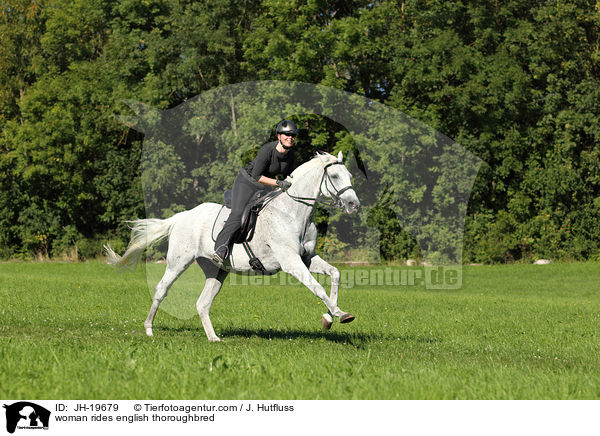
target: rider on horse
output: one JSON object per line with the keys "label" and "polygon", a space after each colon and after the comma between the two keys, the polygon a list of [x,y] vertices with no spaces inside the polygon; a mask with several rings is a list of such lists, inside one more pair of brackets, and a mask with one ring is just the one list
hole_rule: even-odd
{"label": "rider on horse", "polygon": [[[285,192],[292,184],[284,179],[294,170],[294,154],[292,148],[299,130],[292,121],[284,120],[278,124],[276,131],[278,141],[268,143],[261,147],[255,159],[239,172],[234,182],[232,194],[231,212],[223,228],[215,240],[215,251],[211,259],[220,268],[230,255],[235,234],[240,229],[242,214],[248,202],[256,191],[268,189],[264,186],[279,187]],[[275,179],[280,174],[283,180]]]}

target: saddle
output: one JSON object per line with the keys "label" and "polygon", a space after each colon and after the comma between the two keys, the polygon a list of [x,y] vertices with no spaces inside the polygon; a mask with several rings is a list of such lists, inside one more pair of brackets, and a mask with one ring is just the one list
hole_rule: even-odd
{"label": "saddle", "polygon": [[[233,242],[237,244],[247,242],[252,240],[258,215],[264,206],[273,199],[282,193],[283,191],[279,190],[275,191],[267,190],[261,190],[256,192],[250,199],[243,212],[241,220],[241,226],[239,231],[234,236]],[[232,193],[231,189],[224,192],[224,203],[225,207],[231,209]]]}

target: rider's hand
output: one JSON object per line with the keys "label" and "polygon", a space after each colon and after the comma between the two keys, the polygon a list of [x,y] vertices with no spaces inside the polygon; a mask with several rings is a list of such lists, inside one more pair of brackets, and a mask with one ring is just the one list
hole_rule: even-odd
{"label": "rider's hand", "polygon": [[291,182],[284,180],[277,180],[276,183],[279,188],[281,188],[282,191],[286,191],[291,185]]}

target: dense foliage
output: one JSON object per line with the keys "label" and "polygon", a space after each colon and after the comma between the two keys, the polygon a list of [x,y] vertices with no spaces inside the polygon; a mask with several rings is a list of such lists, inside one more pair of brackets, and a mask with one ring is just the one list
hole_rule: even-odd
{"label": "dense foliage", "polygon": [[[127,0],[2,0],[0,8],[0,257],[74,254],[89,257],[100,253],[101,243],[109,239],[119,248],[129,239],[124,220],[144,215],[140,162],[143,135],[116,120],[118,115],[132,115],[124,100],[137,100],[159,109],[172,108],[214,87],[254,80],[291,80],[325,85],[366,96],[397,109],[452,138],[484,161],[476,180],[467,215],[464,261],[499,262],[540,257],[559,259],[598,259],[600,255],[600,120],[600,2],[555,0],[549,1],[502,0],[496,2],[425,0],[388,1],[290,0],[243,1]],[[402,230],[391,206],[383,204],[371,211],[370,223],[380,229],[383,258],[398,259],[417,254],[415,240]],[[304,159],[316,148],[331,151],[352,149],[352,139],[334,122],[312,114],[297,118],[305,128]],[[224,165],[213,168],[215,179],[229,177],[231,169]],[[259,144],[245,145],[241,153],[249,157]],[[194,184],[189,179],[180,187],[184,191]]]}

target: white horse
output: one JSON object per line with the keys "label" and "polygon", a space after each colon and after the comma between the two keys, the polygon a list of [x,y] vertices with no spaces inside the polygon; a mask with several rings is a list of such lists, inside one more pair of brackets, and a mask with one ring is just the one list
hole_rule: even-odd
{"label": "white horse", "polygon": [[[322,318],[322,326],[328,330],[337,316],[342,323],[352,322],[354,316],[341,310],[337,305],[339,281],[340,275],[338,270],[315,254],[317,231],[313,218],[314,205],[319,197],[327,197],[334,201],[349,214],[357,211],[360,203],[351,184],[351,175],[342,162],[342,152],[336,157],[322,152],[295,170],[287,179],[293,184],[285,193],[274,198],[259,214],[250,247],[265,267],[267,274],[273,274],[281,270],[294,276],[324,302],[329,311]],[[121,267],[135,265],[146,247],[158,240],[169,237],[166,272],[156,286],[153,302],[144,326],[148,337],[153,335],[153,321],[161,301],[166,297],[169,287],[195,260],[202,269],[206,278],[205,286],[197,302],[196,307],[209,341],[219,341],[209,317],[210,307],[229,272],[240,273],[254,273],[249,264],[249,257],[241,244],[235,244],[230,257],[230,266],[218,267],[209,260],[214,250],[213,234],[218,234],[229,214],[229,210],[216,203],[203,203],[193,209],[179,213],[167,219],[144,219],[133,221],[132,238],[126,251],[121,258],[109,246],[105,246],[108,263]],[[330,296],[310,273],[328,274],[331,278]]]}

